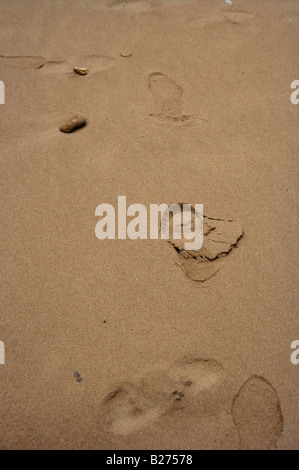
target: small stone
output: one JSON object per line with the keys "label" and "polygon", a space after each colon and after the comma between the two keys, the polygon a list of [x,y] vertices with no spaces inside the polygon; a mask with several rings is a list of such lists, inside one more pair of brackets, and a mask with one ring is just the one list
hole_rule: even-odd
{"label": "small stone", "polygon": [[124,51],[120,53],[121,57],[130,57],[132,56],[132,52]]}
{"label": "small stone", "polygon": [[79,374],[77,370],[74,370],[74,376],[77,382],[82,382],[83,378],[82,379],[81,374]]}
{"label": "small stone", "polygon": [[77,115],[75,115],[69,119],[60,127],[60,131],[66,133],[70,133],[84,126],[85,126],[86,122],[85,118],[81,116]]}
{"label": "small stone", "polygon": [[89,70],[85,68],[78,67],[74,67],[74,72],[80,75],[87,75],[89,72]]}

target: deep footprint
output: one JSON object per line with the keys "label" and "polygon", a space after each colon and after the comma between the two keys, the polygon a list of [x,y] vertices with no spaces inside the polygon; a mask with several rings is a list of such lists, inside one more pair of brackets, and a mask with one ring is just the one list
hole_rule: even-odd
{"label": "deep footprint", "polygon": [[184,121],[189,120],[191,116],[183,115],[182,112],[182,102],[183,88],[179,85],[172,79],[162,73],[158,72],[152,72],[149,77],[149,89],[161,104],[162,105],[160,113],[156,114],[151,114],[149,115],[165,121],[180,122]]}
{"label": "deep footprint", "polygon": [[[210,218],[203,215],[203,246],[198,250],[184,250],[184,244],[188,241],[184,238],[178,239],[170,238],[170,242],[180,256],[180,264],[187,278],[196,282],[204,282],[212,277],[217,273],[219,269],[218,264],[214,261],[229,254],[232,249],[237,246],[238,242],[243,235],[243,229],[239,223],[231,220],[225,220]],[[193,207],[191,207],[193,220],[195,216],[195,211]],[[183,203],[179,203],[179,207],[183,207]]]}
{"label": "deep footprint", "polygon": [[263,377],[254,375],[249,378],[242,386],[233,401],[232,408],[232,417],[240,437],[240,447],[243,449],[270,449],[275,446],[283,431],[283,419],[279,397],[273,386]]}

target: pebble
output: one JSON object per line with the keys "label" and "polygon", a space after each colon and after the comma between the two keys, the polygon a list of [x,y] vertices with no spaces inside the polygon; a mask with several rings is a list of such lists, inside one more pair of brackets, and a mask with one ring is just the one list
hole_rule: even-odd
{"label": "pebble", "polygon": [[75,115],[69,119],[60,127],[60,131],[66,133],[70,133],[82,127],[86,124],[86,121],[84,117],[77,115]]}
{"label": "pebble", "polygon": [[88,69],[79,67],[74,67],[74,72],[80,75],[87,75],[89,71]]}
{"label": "pebble", "polygon": [[131,57],[132,56],[132,52],[131,52],[123,51],[125,52],[121,52],[120,55],[123,57]]}
{"label": "pebble", "polygon": [[77,382],[82,382],[83,378],[82,379],[81,374],[79,374],[77,370],[74,370],[74,376]]}

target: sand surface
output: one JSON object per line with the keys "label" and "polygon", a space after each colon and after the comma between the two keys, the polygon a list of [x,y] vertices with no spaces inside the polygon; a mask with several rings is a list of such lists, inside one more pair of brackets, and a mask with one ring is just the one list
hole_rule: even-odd
{"label": "sand surface", "polygon": [[[2,0],[0,4],[0,78],[5,84],[5,105],[0,105],[1,177],[1,259],[2,273],[0,339],[5,344],[6,364],[0,366],[0,449],[180,449],[299,448],[298,367],[290,362],[290,343],[298,337],[298,218],[298,107],[290,102],[290,83],[298,77],[299,7],[298,0],[234,0],[231,8],[221,0],[27,0]],[[117,204],[118,195],[126,195],[128,203],[203,203],[207,222],[203,252],[190,254],[164,240],[98,240],[95,236],[95,208],[101,203]],[[61,134],[59,127],[75,114],[85,117],[88,125],[72,134]],[[74,74],[73,66],[89,68],[88,76]]]}

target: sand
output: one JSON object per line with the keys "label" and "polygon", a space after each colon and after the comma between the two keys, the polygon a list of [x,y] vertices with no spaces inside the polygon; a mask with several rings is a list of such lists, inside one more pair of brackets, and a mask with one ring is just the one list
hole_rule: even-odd
{"label": "sand", "polygon": [[[2,0],[0,6],[0,78],[5,84],[5,104],[0,106],[2,216],[1,221],[1,258],[2,272],[0,339],[5,344],[5,365],[0,365],[0,448],[10,449],[299,449],[298,365],[291,364],[291,342],[298,338],[298,208],[298,107],[290,102],[290,83],[298,78],[299,10],[298,0],[233,0],[232,8],[220,0],[84,0]],[[205,216],[215,221],[216,239],[203,246],[204,253],[186,254],[165,240],[98,240],[95,236],[95,208],[102,203],[117,204],[118,195],[126,195],[128,203],[203,203]],[[71,134],[60,133],[59,127],[75,114],[86,117],[87,125]],[[90,70],[84,77],[73,72],[74,66]]]}

